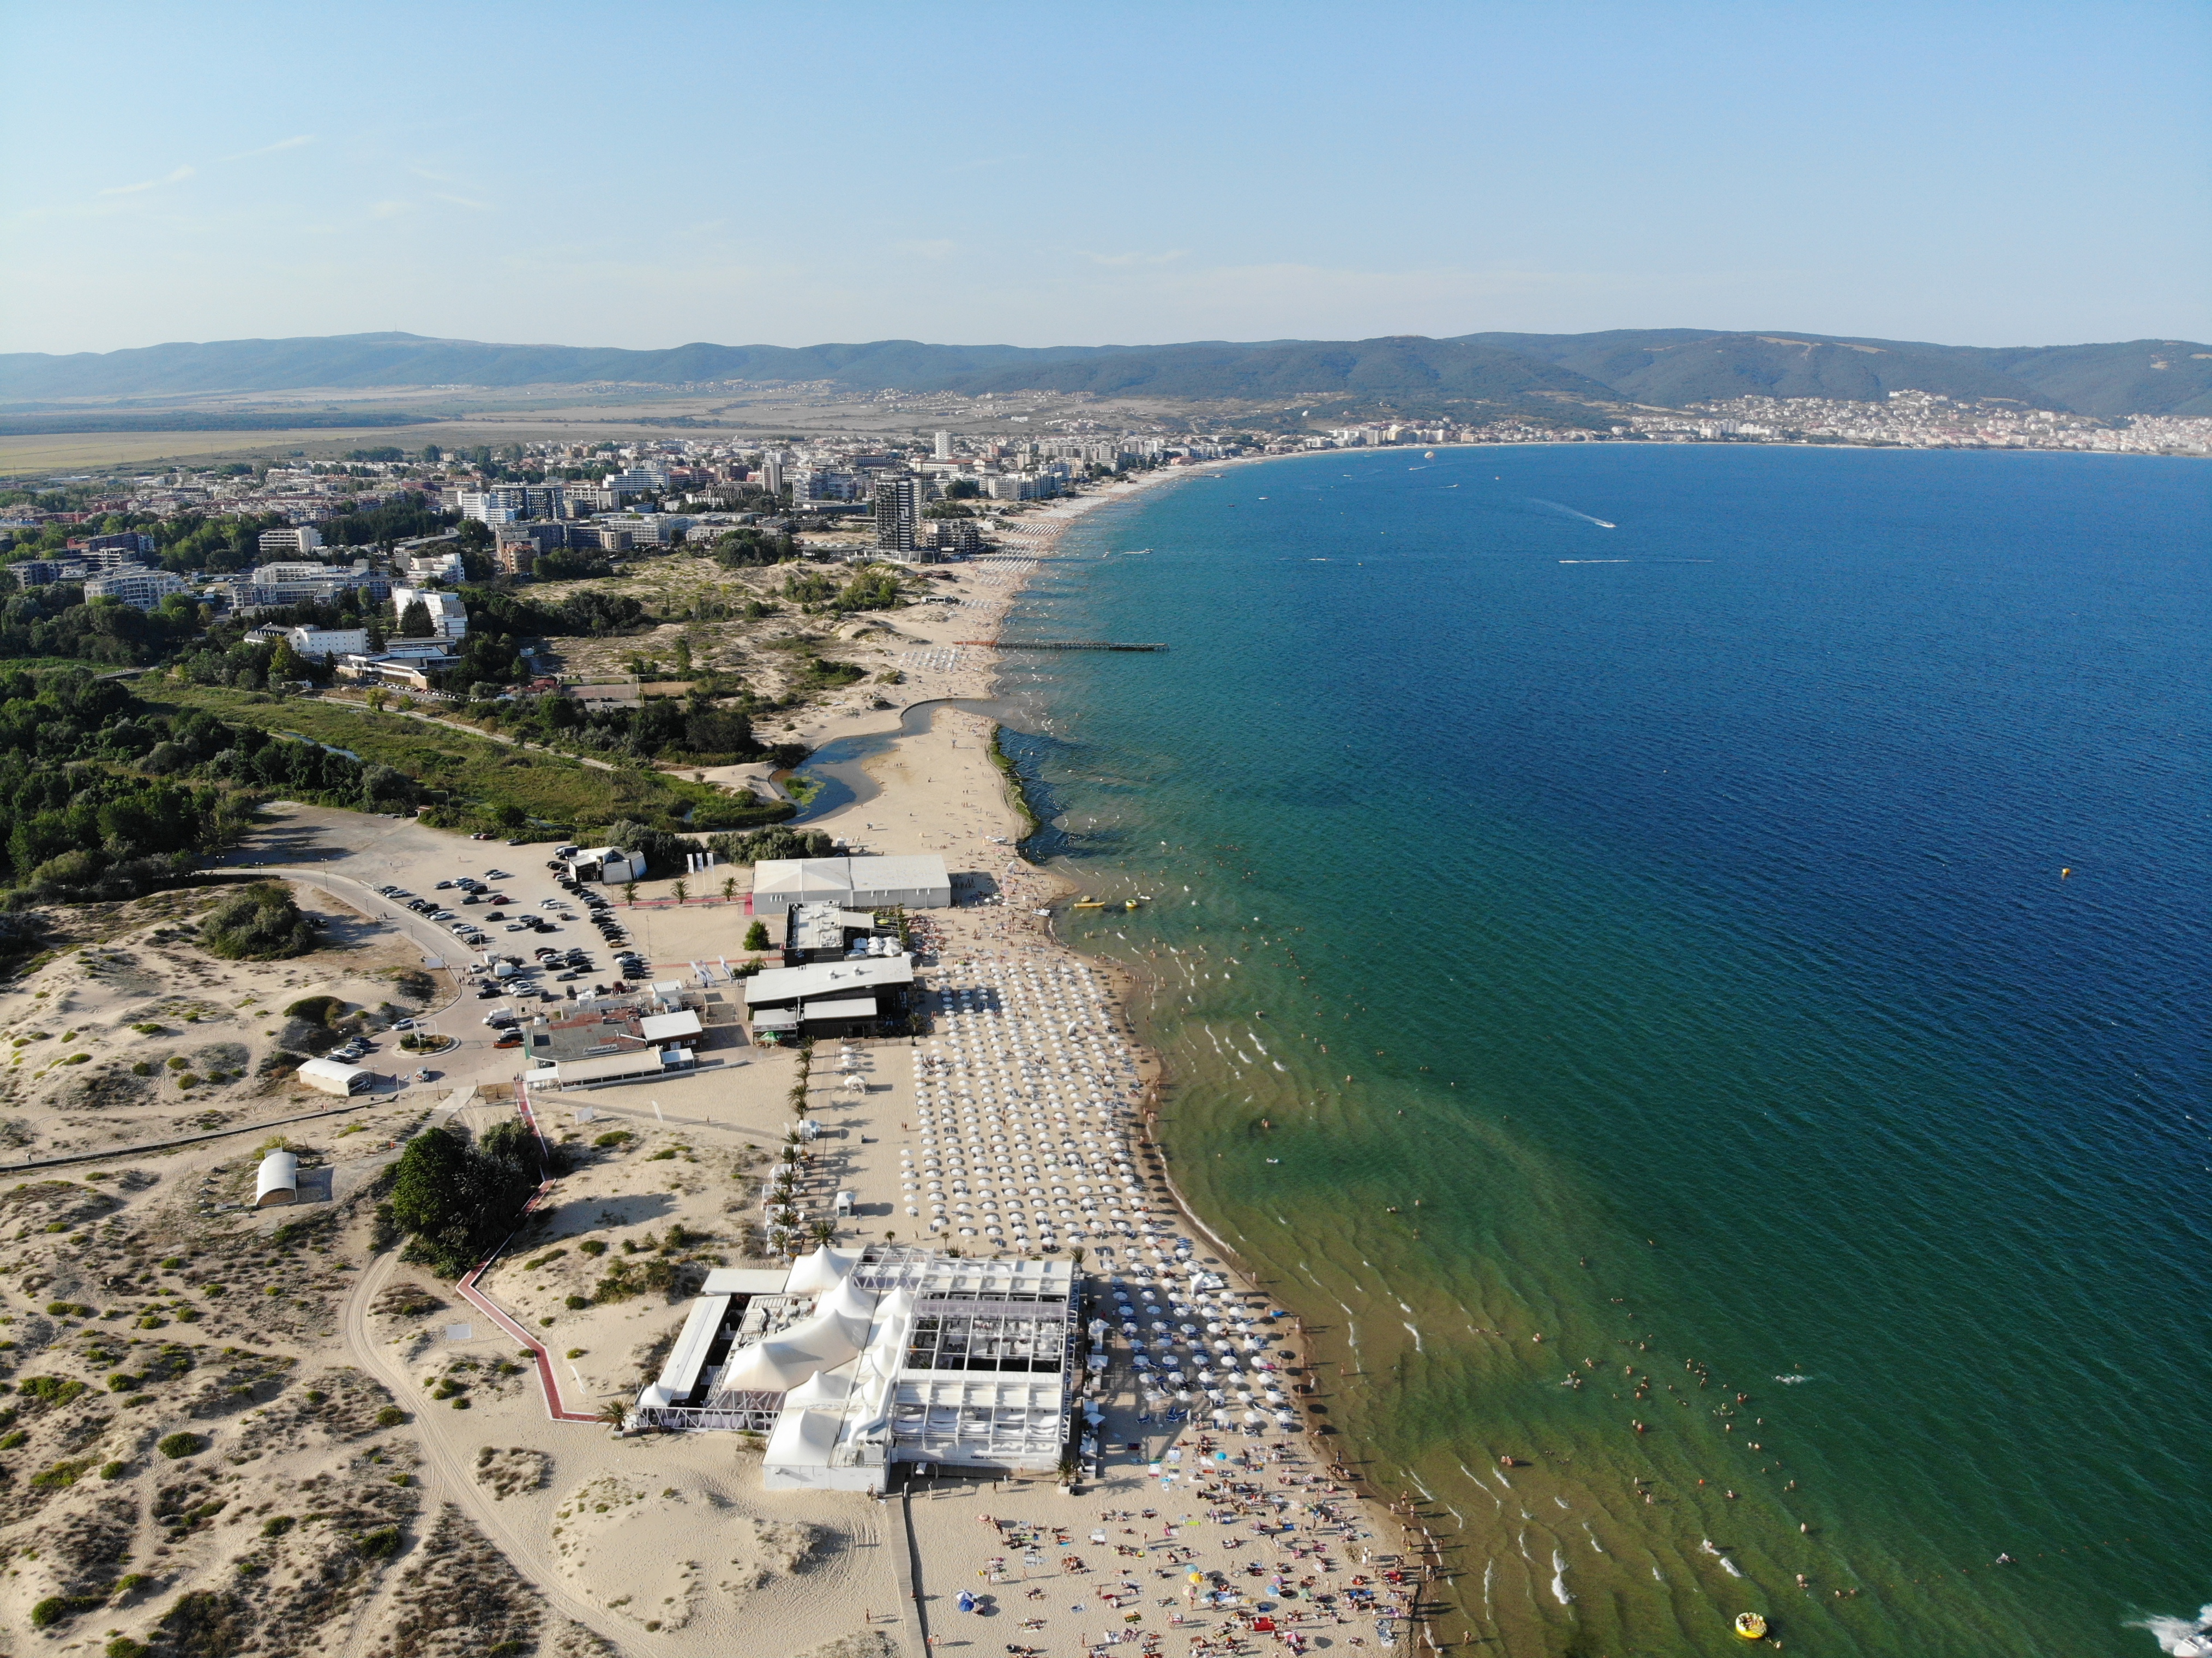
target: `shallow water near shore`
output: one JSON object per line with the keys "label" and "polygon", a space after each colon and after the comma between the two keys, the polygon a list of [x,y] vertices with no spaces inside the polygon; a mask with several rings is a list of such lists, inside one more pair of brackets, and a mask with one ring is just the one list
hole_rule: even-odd
{"label": "shallow water near shore", "polygon": [[1012,657],[1001,689],[1030,714],[1006,739],[1051,826],[1032,847],[1093,897],[1141,900],[1136,911],[1064,911],[1061,935],[1139,975],[1136,1015],[1170,1068],[1161,1131],[1195,1207],[1316,1330],[1333,1442],[1383,1489],[1414,1498],[1455,1575],[1438,1636],[1516,1654],[1711,1651],[1738,1610],[1762,1611],[1791,1649],[1818,1654],[2154,1654],[2146,1620],[2190,1613],[2212,1594],[2212,1388],[2203,1373],[2212,1237],[2207,1218],[2208,777],[2210,469],[2192,462],[2042,455],[1597,446],[1324,455],[1199,477],[1085,519],[1018,604],[1009,634],[1167,641],[1167,654]]}

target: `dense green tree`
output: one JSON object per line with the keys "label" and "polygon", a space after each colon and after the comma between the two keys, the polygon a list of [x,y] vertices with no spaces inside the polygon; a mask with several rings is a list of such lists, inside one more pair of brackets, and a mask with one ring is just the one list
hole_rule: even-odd
{"label": "dense green tree", "polygon": [[543,1177],[535,1139],[520,1122],[511,1121],[493,1125],[473,1145],[449,1131],[431,1127],[410,1140],[397,1167],[391,1201],[392,1219],[410,1238],[409,1254],[449,1278],[465,1272],[506,1237]]}

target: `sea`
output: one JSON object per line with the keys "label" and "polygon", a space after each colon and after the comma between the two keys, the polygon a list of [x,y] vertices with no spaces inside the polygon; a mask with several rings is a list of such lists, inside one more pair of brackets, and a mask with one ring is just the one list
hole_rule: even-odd
{"label": "sea", "polygon": [[1449,1570],[1437,1638],[1498,1654],[1689,1654],[1735,1646],[1729,1620],[1755,1610],[1789,1650],[1812,1655],[2150,1655],[2178,1647],[2212,1595],[2212,1082],[2205,1023],[2212,1005],[2212,464],[2138,456],[1596,444],[1339,452],[1207,470],[1083,519],[1024,592],[1006,636],[1162,643],[1164,653],[1010,653],[1006,739],[1047,825],[1029,848],[1091,896],[1137,908],[1058,911],[1062,938],[1135,975],[1134,1016],[1168,1067],[1158,1127],[1177,1183],[1206,1224],[1312,1332],[1327,1442],[1436,1538]]}

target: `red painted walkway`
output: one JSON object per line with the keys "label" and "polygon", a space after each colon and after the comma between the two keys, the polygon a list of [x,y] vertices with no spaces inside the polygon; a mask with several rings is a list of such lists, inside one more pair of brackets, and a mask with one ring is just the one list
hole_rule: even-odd
{"label": "red painted walkway", "polygon": [[[526,1206],[516,1228],[503,1242],[459,1281],[457,1288],[461,1296],[533,1354],[550,1418],[558,1421],[598,1423],[600,1419],[596,1412],[573,1411],[564,1406],[549,1351],[542,1342],[515,1319],[475,1287],[477,1280],[501,1256],[531,1213],[546,1199],[553,1182],[549,1179],[542,1182]],[[518,1084],[518,1108],[540,1146],[542,1168],[550,1166],[550,1154],[530,1102],[527,1087]]]}

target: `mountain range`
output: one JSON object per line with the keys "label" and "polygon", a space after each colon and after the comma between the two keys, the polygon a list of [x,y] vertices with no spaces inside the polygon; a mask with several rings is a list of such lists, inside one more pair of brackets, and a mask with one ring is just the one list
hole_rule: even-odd
{"label": "mountain range", "polygon": [[2212,415],[2212,346],[2176,340],[1986,349],[1790,331],[1738,332],[1669,328],[1565,335],[1480,333],[1446,338],[1401,335],[1356,341],[1201,342],[1165,345],[1035,348],[935,345],[902,340],[797,348],[693,343],[660,350],[492,343],[389,333],[167,344],[100,354],[0,354],[0,399],[17,425],[34,401],[174,398],[424,386],[495,389],[606,382],[671,387],[704,381],[827,382],[847,389],[980,394],[1034,391],[1199,401],[1225,399],[1420,410],[1483,404],[1517,409],[1635,403],[1677,407],[1752,394],[1876,401],[1903,389],[1966,398],[2000,398],[2111,419],[2138,415]]}

